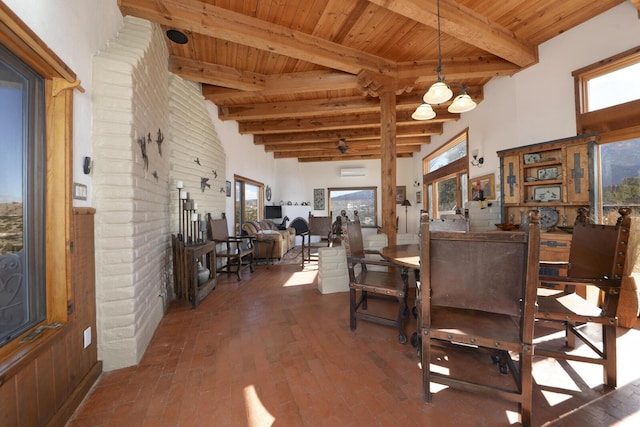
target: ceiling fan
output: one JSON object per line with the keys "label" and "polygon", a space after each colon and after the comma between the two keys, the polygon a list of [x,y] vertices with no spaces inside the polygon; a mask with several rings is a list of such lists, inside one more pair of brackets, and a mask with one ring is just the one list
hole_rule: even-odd
{"label": "ceiling fan", "polygon": [[344,138],[340,138],[339,141],[337,148],[342,154],[345,154],[349,147],[346,143],[346,141]]}

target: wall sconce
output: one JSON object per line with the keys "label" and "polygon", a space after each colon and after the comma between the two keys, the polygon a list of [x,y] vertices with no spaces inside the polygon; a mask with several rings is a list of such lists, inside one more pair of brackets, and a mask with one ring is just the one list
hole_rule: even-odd
{"label": "wall sconce", "polygon": [[87,175],[91,173],[92,165],[92,161],[91,157],[85,156],[83,159],[83,173]]}
{"label": "wall sconce", "polygon": [[482,167],[484,162],[484,158],[482,157],[478,157],[478,150],[476,149],[477,150],[472,150],[472,156],[471,165],[474,166],[481,168]]}
{"label": "wall sconce", "polygon": [[417,179],[415,179],[414,182],[414,187],[420,187],[421,185],[420,181]]}

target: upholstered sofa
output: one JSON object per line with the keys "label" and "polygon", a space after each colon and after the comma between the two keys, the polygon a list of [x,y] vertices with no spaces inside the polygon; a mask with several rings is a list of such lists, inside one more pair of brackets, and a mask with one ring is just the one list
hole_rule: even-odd
{"label": "upholstered sofa", "polygon": [[255,258],[274,258],[281,259],[285,253],[295,246],[295,242],[296,230],[292,226],[284,230],[279,230],[277,225],[268,220],[257,221],[245,222],[242,227],[244,233],[257,239],[274,238],[275,242],[272,254],[267,253],[271,250],[271,245],[265,244],[259,244],[255,245]]}

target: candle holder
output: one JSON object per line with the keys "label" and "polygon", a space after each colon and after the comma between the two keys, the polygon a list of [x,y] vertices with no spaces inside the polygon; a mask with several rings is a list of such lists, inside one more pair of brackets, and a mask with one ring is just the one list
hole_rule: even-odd
{"label": "candle holder", "polygon": [[193,199],[189,198],[189,194],[184,188],[182,181],[176,181],[176,188],[178,191],[178,212],[179,216],[178,221],[178,232],[177,239],[187,245],[197,245],[206,242],[206,222],[202,218],[202,214],[197,212],[198,204]]}
{"label": "candle holder", "polygon": [[[180,213],[182,210],[182,196],[181,198],[182,190],[183,186],[182,181],[177,181],[176,186],[176,187],[178,191],[178,212]],[[180,217],[179,215],[178,221],[179,229],[178,231],[177,238],[179,241],[183,241],[183,229],[182,222]]]}

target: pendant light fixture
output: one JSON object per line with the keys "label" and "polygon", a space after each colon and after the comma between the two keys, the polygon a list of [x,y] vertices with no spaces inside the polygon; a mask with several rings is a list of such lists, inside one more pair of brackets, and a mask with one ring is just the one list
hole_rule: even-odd
{"label": "pendant light fixture", "polygon": [[429,103],[423,103],[412,113],[411,117],[415,120],[428,120],[433,118],[437,115]]}
{"label": "pendant light fixture", "polygon": [[437,72],[437,80],[423,96],[423,102],[430,104],[440,104],[449,100],[453,95],[453,93],[446,83],[441,75],[442,67],[441,40],[440,17],[440,2],[437,0],[437,31],[438,53],[438,62],[436,70]]}
{"label": "pendant light fixture", "polygon": [[[436,114],[431,105],[444,103],[451,99],[453,92],[447,84],[442,74],[441,32],[440,25],[440,2],[437,0],[437,33],[438,49],[437,80],[423,96],[424,103],[420,105],[412,115],[412,118],[416,120],[428,120],[434,118]],[[452,113],[461,113],[473,110],[477,105],[466,92],[466,87],[459,83],[453,82],[460,86],[461,92],[454,100],[448,108],[448,111]]]}

